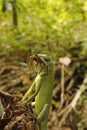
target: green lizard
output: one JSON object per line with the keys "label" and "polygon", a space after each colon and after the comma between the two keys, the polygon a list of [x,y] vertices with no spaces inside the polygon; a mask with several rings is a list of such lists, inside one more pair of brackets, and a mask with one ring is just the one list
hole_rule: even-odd
{"label": "green lizard", "polygon": [[40,129],[42,130],[46,130],[47,127],[48,115],[51,102],[52,93],[54,84],[54,69],[53,64],[49,57],[47,55],[43,54],[38,54],[34,56],[33,55],[31,59],[37,64],[37,68],[38,72],[36,77],[33,83],[29,89],[23,97],[22,102],[26,104],[30,102],[35,98],[35,114],[36,112],[38,122],[42,121],[41,122],[40,125]]}

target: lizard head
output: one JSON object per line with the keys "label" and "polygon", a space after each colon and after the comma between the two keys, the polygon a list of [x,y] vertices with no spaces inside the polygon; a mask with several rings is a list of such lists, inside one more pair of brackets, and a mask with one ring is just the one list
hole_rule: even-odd
{"label": "lizard head", "polygon": [[35,55],[30,55],[29,58],[31,60],[29,60],[31,64],[33,60],[36,65],[37,65],[39,73],[41,72],[44,73],[42,72],[49,73],[47,72],[51,70],[49,69],[53,69],[53,64],[50,58],[51,57],[49,57],[45,54],[33,54]]}

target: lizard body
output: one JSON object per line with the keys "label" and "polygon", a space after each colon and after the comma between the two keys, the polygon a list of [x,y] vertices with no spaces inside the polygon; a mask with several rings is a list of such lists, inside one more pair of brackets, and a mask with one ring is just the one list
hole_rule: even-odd
{"label": "lizard body", "polygon": [[41,64],[38,64],[38,73],[32,85],[25,95],[23,97],[22,101],[26,101],[24,102],[27,103],[34,99],[35,97],[35,112],[38,117],[38,120],[42,120],[40,124],[40,126],[41,130],[46,130],[48,118],[48,115],[51,102],[53,88],[54,82],[54,75],[53,64],[51,60],[47,58],[47,55],[45,55],[39,54],[39,58],[45,63],[43,64],[47,66],[47,70],[45,66],[43,66],[43,69]]}

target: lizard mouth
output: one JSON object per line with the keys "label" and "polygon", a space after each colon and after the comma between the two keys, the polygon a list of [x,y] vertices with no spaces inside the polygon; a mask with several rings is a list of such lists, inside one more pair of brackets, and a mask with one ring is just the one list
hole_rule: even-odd
{"label": "lizard mouth", "polygon": [[[39,73],[44,69],[46,70],[46,74],[45,75],[47,75],[48,74],[48,66],[45,61],[49,61],[49,58],[45,54],[30,54],[27,59],[28,59],[27,61],[28,61],[30,67],[33,64],[33,62],[35,63],[36,67],[39,65],[40,65],[40,70]],[[42,57],[44,57],[44,59]],[[46,59],[44,60],[44,59]]]}

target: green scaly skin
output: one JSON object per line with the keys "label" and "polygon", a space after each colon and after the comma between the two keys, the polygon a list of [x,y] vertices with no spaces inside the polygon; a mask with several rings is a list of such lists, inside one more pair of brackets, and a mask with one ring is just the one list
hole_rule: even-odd
{"label": "green scaly skin", "polygon": [[25,95],[23,97],[22,101],[26,103],[30,102],[31,101],[35,98],[35,112],[37,116],[38,120],[41,120],[40,125],[41,130],[46,130],[47,126],[48,119],[48,115],[51,102],[52,95],[54,83],[54,75],[53,64],[51,60],[48,60],[44,59],[48,56],[47,55],[39,54],[39,56],[48,67],[48,72],[45,66],[44,68],[43,66],[43,70],[42,67],[39,63],[38,68],[38,73],[32,85]]}

